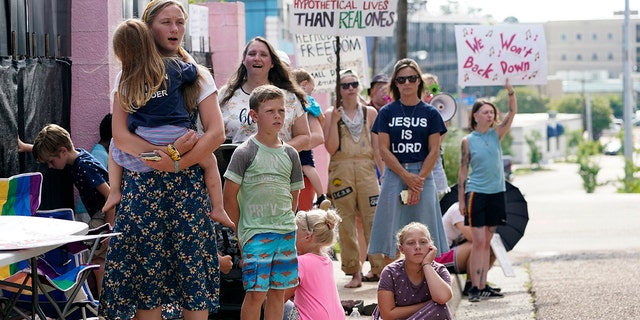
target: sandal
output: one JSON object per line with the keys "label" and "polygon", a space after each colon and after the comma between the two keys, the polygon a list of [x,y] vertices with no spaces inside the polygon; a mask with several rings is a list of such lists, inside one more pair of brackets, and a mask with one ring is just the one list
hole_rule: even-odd
{"label": "sandal", "polygon": [[378,275],[374,274],[371,275],[373,276],[370,276],[362,275],[362,282],[378,282],[380,279]]}

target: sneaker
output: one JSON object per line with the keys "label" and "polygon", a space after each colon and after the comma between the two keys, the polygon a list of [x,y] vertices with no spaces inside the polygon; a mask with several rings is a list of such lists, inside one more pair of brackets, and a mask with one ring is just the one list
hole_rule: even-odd
{"label": "sneaker", "polygon": [[488,284],[487,283],[485,288],[487,288],[496,292],[501,292],[501,288],[497,287],[493,287]]}
{"label": "sneaker", "polygon": [[468,296],[469,295],[469,291],[472,285],[471,281],[466,281],[465,284],[464,288],[462,292],[463,297],[464,296]]}
{"label": "sneaker", "polygon": [[477,287],[473,287],[468,291],[469,297],[469,299],[468,297],[469,302],[479,302],[481,298],[480,297],[480,291]]}
{"label": "sneaker", "polygon": [[494,290],[489,287],[485,287],[484,289],[479,292],[480,297],[484,299],[503,298],[504,296],[503,294]]}
{"label": "sneaker", "polygon": [[321,203],[326,199],[326,197],[323,193],[321,196],[317,197],[317,199],[313,206],[315,208],[319,208]]}

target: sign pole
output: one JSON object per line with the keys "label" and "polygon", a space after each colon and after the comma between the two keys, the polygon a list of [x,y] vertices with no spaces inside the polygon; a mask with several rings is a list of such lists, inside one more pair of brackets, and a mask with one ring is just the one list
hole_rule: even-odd
{"label": "sign pole", "polygon": [[340,84],[340,36],[336,36],[335,38],[336,44],[336,76],[336,108],[340,106],[341,106],[342,101],[341,103]]}

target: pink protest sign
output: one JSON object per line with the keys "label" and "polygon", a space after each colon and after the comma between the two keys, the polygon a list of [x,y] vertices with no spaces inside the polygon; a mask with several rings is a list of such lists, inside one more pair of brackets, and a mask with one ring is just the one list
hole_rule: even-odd
{"label": "pink protest sign", "polygon": [[499,25],[459,25],[455,27],[458,65],[458,83],[461,87],[474,86],[502,86],[507,77],[512,85],[535,85],[546,84],[547,78],[547,61],[546,44],[542,25],[518,24],[503,24]]}

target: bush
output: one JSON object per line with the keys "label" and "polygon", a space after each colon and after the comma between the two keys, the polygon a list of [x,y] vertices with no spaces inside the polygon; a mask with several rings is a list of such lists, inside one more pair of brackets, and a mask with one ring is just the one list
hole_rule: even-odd
{"label": "bush", "polygon": [[457,184],[460,165],[461,141],[464,135],[464,133],[458,128],[452,128],[450,127],[442,144],[443,152],[443,164],[447,178],[448,184],[450,186]]}
{"label": "bush", "polygon": [[579,162],[580,166],[579,173],[583,181],[583,187],[587,193],[593,193],[597,185],[597,175],[600,169],[600,166],[586,159],[581,159],[583,160]]}

